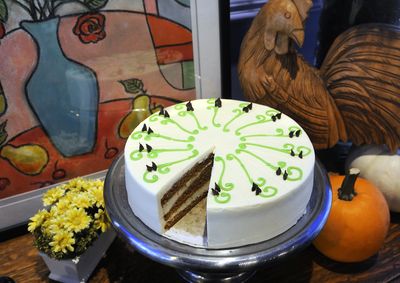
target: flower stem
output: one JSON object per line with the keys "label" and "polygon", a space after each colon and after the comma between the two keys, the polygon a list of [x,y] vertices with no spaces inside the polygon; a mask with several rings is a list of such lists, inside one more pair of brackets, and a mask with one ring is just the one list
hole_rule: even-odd
{"label": "flower stem", "polygon": [[354,187],[356,180],[360,173],[360,170],[356,168],[351,168],[348,174],[346,174],[341,186],[338,191],[338,196],[340,200],[349,201],[351,201],[357,194]]}

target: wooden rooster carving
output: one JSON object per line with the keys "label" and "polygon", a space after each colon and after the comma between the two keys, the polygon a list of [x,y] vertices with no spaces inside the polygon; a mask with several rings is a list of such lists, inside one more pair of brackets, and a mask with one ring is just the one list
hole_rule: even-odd
{"label": "wooden rooster carving", "polygon": [[358,26],[350,29],[337,38],[330,49],[320,71],[309,65],[294,49],[293,42],[302,47],[304,39],[304,22],[312,5],[312,0],[270,0],[258,13],[242,43],[238,68],[241,85],[246,97],[251,101],[273,107],[290,116],[302,125],[312,140],[316,149],[333,147],[339,140],[345,141],[350,140],[356,144],[387,144],[393,152],[400,147],[400,29],[394,26],[379,24]]}

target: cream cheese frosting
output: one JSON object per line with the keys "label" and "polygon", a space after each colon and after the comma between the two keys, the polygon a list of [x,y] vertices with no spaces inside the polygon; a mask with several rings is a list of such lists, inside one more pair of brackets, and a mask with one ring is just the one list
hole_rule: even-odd
{"label": "cream cheese frosting", "polygon": [[291,118],[270,107],[241,101],[211,98],[181,103],[164,109],[159,113],[155,113],[142,122],[129,137],[125,147],[125,176],[129,202],[133,211],[145,224],[158,233],[163,234],[165,222],[161,198],[184,174],[197,164],[213,154],[213,163],[206,204],[207,224],[207,242],[209,248],[222,248],[246,245],[269,239],[285,231],[295,224],[304,213],[312,192],[315,157],[312,143],[302,128]]}

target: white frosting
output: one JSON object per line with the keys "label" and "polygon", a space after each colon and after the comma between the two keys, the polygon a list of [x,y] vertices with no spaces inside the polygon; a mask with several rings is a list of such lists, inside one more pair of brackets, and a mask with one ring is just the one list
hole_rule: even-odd
{"label": "white frosting", "polygon": [[[190,101],[194,111],[188,111],[185,103],[166,108],[169,118],[156,113],[141,123],[130,136],[126,144],[125,151],[126,184],[129,201],[134,213],[149,227],[160,234],[165,232],[161,199],[174,183],[195,165],[214,153],[214,161],[206,207],[207,219],[207,239],[209,248],[220,248],[246,245],[269,239],[285,231],[296,223],[304,212],[312,191],[315,156],[311,142],[303,130],[294,120],[283,114],[271,108],[253,103],[249,109],[249,102],[221,99],[222,107],[216,107],[215,99]],[[157,166],[157,170],[149,172],[146,166],[151,166],[153,161]],[[221,190],[217,196],[210,190],[215,188],[216,182]],[[142,131],[144,125],[154,133]],[[252,192],[253,182],[259,187]],[[146,145],[152,146],[150,152],[146,151]],[[287,169],[287,179],[282,178]],[[282,174],[277,175],[278,166]],[[141,143],[143,150],[138,152]],[[298,157],[302,151],[302,158]],[[263,191],[257,195],[258,190]]]}

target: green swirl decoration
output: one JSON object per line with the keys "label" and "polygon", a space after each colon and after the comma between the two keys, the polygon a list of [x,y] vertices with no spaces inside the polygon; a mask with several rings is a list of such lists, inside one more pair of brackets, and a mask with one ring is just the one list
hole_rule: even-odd
{"label": "green swirl decoration", "polygon": [[239,104],[239,106],[240,108],[233,109],[232,112],[235,113],[236,113],[236,115],[224,125],[223,130],[225,132],[229,132],[228,125],[229,125],[234,121],[241,116],[247,112],[245,112],[241,109],[249,104],[247,103],[243,103]]}
{"label": "green swirl decoration", "polygon": [[228,203],[231,199],[231,195],[229,193],[225,192],[220,192],[218,196],[214,196],[214,201],[218,203],[223,204]]}
{"label": "green swirl decoration", "polygon": [[168,123],[176,125],[179,129],[191,135],[196,135],[200,132],[196,129],[192,131],[191,131],[185,128],[178,123],[173,119],[169,118],[165,118],[159,122],[163,125],[167,125]]}
{"label": "green swirl decoration", "polygon": [[134,140],[138,140],[142,138],[146,133],[147,135],[147,132],[137,131],[139,132],[134,132],[131,134],[131,138]]}
{"label": "green swirl decoration", "polygon": [[179,163],[181,163],[185,161],[189,160],[195,157],[199,154],[199,151],[195,149],[193,151],[192,149],[192,154],[190,156],[183,159],[178,160],[171,162],[166,163],[158,165],[157,173],[158,172],[161,174],[166,174],[170,172],[170,167]]}
{"label": "green swirl decoration", "polygon": [[[274,134],[258,134],[242,136],[240,139],[242,141],[247,141],[247,138],[258,137],[289,137],[289,132],[293,131],[294,132],[298,130],[300,130],[300,128],[296,126],[290,126],[288,129],[288,133],[286,134],[284,133],[284,129],[280,128],[276,128]],[[240,131],[240,128],[236,130],[236,133],[239,129]]]}
{"label": "green swirl decoration", "polygon": [[257,115],[256,118],[258,121],[247,124],[236,129],[235,134],[238,136],[242,134],[239,132],[245,128],[250,127],[254,125],[260,124],[272,121],[272,119],[267,119],[267,117],[263,115]]}
{"label": "green swirl decoration", "polygon": [[294,181],[301,180],[303,176],[303,171],[299,168],[294,166],[290,166],[285,170],[287,170],[288,176],[287,181]]}
{"label": "green swirl decoration", "polygon": [[225,191],[229,191],[233,189],[234,187],[235,186],[231,183],[223,183],[223,178],[225,173],[226,167],[226,166],[225,162],[223,158],[219,156],[215,156],[217,157],[214,157],[214,161],[217,162],[221,162],[222,166],[222,170],[221,175],[220,175],[218,180],[218,184],[221,189],[221,190]]}
{"label": "green swirl decoration", "polygon": [[156,174],[156,172],[150,172],[146,170],[143,176],[143,180],[148,183],[153,183],[157,182],[159,178]]}
{"label": "green swirl decoration", "polygon": [[158,138],[166,140],[178,142],[182,142],[186,143],[195,141],[195,137],[193,136],[188,136],[188,138],[186,139],[178,139],[163,135],[157,133],[153,133],[149,134],[147,132],[143,132],[139,131],[141,132],[134,132],[131,137],[132,139],[137,140],[141,139],[144,135],[144,140],[146,141],[150,141],[155,138]]}
{"label": "green swirl decoration", "polygon": [[139,160],[143,158],[143,156],[142,152],[139,151],[139,150],[136,150],[132,151],[130,155],[130,159],[133,161],[135,161]]}
{"label": "green swirl decoration", "polygon": [[270,198],[276,195],[278,190],[276,190],[278,189],[272,186],[267,186],[263,188],[262,189],[262,193],[261,193],[257,196],[265,198]]}
{"label": "green swirl decoration", "polygon": [[176,104],[174,107],[174,109],[179,110],[186,109],[185,103],[178,103],[180,104]]}
{"label": "green swirl decoration", "polygon": [[254,183],[253,182],[253,180],[250,175],[243,163],[241,161],[236,155],[232,154],[228,154],[226,157],[226,159],[230,161],[235,160],[238,162],[241,168],[245,174],[248,179],[250,184]]}
{"label": "green swirl decoration", "polygon": [[269,162],[263,159],[257,155],[245,149],[237,149],[236,152],[237,154],[244,153],[245,153],[255,158],[265,165],[266,166],[272,170],[275,171],[280,167],[282,170],[286,165],[287,164],[283,161],[279,161],[278,163],[278,166],[275,166]]}
{"label": "green swirl decoration", "polygon": [[309,148],[304,146],[301,146],[295,147],[295,145],[288,143],[284,144],[282,148],[278,148],[265,145],[258,144],[254,143],[242,143],[238,145],[240,149],[244,149],[248,146],[252,146],[259,147],[267,149],[284,153],[290,155],[291,150],[295,151],[294,152],[300,153],[300,151],[303,151],[303,157],[304,157],[310,154],[313,151]]}
{"label": "green swirl decoration", "polygon": [[192,144],[187,144],[186,148],[180,149],[152,149],[147,155],[148,158],[152,159],[157,158],[160,153],[169,152],[183,152],[192,150],[194,147],[194,145]]}
{"label": "green swirl decoration", "polygon": [[184,117],[188,115],[192,117],[193,117],[194,120],[198,129],[203,131],[208,129],[208,127],[206,126],[201,126],[199,122],[197,117],[193,111],[181,111],[177,113],[180,117]]}

